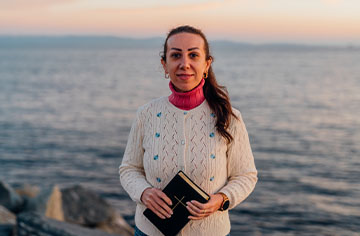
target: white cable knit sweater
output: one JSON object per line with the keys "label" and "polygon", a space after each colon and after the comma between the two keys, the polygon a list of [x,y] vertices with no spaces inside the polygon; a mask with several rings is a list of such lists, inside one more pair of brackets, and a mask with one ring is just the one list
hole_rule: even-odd
{"label": "white cable knit sweater", "polygon": [[[179,109],[169,102],[167,97],[161,97],[139,108],[130,132],[128,141],[119,171],[121,184],[130,196],[137,204],[135,216],[136,226],[143,232],[150,236],[162,235],[142,213],[146,208],[140,200],[143,191],[150,186],[163,189],[172,178],[179,170],[183,170],[193,181],[209,194],[213,194],[220,191],[226,194],[230,201],[230,210],[247,198],[254,188],[257,181],[257,174],[247,132],[239,110],[232,109],[239,119],[231,119],[229,130],[234,138],[233,142],[228,145],[223,137],[216,131],[215,126],[216,119],[206,100],[200,105],[192,110],[186,111]],[[182,229],[179,235],[193,236],[226,236],[230,231],[230,223],[228,211],[221,212],[219,211],[202,220],[192,220]]]}

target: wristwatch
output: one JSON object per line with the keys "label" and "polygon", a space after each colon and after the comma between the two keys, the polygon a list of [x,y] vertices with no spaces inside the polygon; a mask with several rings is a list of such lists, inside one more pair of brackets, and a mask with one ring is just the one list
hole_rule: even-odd
{"label": "wristwatch", "polygon": [[230,202],[229,201],[228,197],[226,196],[227,195],[221,192],[218,193],[221,194],[223,198],[223,201],[219,209],[219,211],[224,211],[228,209],[229,207]]}

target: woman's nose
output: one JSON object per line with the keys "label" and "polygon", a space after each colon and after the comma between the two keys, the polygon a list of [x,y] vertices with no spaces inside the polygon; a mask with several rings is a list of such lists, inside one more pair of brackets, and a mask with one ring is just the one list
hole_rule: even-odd
{"label": "woman's nose", "polygon": [[190,62],[188,58],[186,57],[182,57],[180,64],[180,68],[182,69],[186,69],[190,68],[189,62]]}

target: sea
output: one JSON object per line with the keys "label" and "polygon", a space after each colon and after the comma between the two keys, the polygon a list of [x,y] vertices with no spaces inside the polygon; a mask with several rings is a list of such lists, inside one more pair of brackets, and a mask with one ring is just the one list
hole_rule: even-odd
{"label": "sea", "polygon": [[[254,191],[246,200],[230,211],[232,235],[360,235],[360,48],[352,46],[338,46],[271,44],[258,45],[223,41],[210,41],[211,52],[214,57],[213,67],[218,83],[227,87],[233,106],[241,111],[248,131],[258,173],[259,180]],[[137,108],[157,97],[170,95],[170,91],[160,61],[163,39],[125,39],[113,37],[83,37],[77,36],[49,37],[1,36],[0,41],[0,179],[14,187],[26,183],[44,188],[56,185],[63,188],[79,184],[96,192],[106,199],[133,227],[135,205],[121,186],[118,172],[130,130]]]}

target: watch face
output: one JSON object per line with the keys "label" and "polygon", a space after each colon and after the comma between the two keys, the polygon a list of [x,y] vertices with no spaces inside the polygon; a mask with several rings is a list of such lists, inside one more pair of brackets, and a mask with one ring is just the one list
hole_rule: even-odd
{"label": "watch face", "polygon": [[223,210],[227,210],[229,207],[229,200],[228,200],[224,202],[223,206]]}

